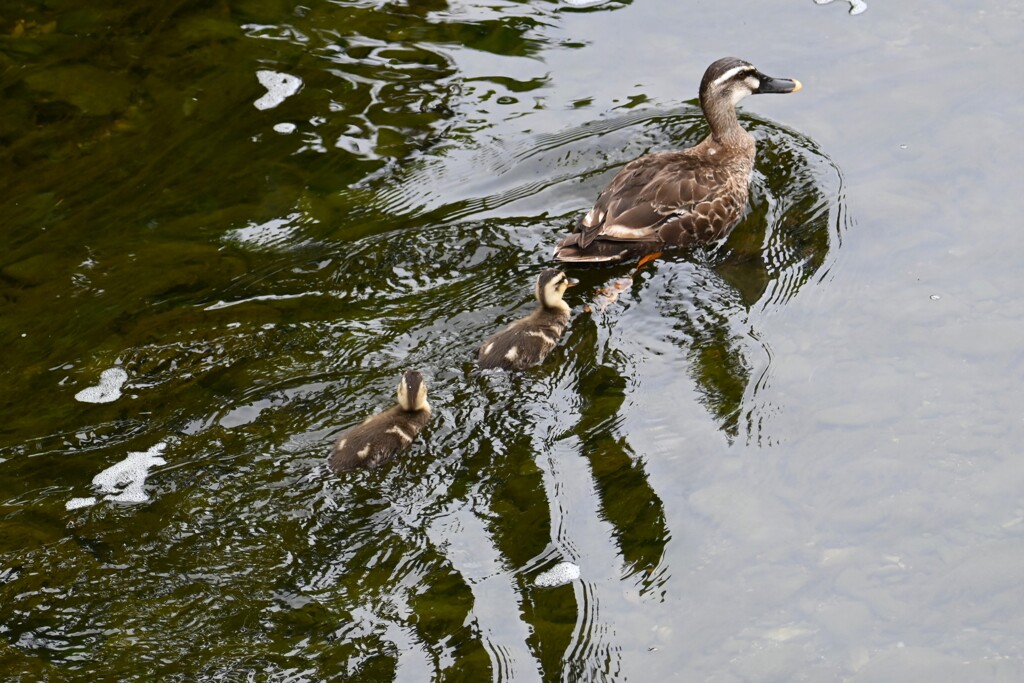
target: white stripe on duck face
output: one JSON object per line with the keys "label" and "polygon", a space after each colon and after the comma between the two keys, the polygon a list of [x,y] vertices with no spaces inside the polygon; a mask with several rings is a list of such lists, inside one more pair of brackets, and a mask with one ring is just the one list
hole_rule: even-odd
{"label": "white stripe on duck face", "polygon": [[[731,92],[731,101],[734,106],[738,104],[742,100],[756,91],[757,87],[756,80],[751,77],[745,82],[746,88],[734,87]],[[750,81],[756,81],[752,85]]]}
{"label": "white stripe on duck face", "polygon": [[754,72],[754,67],[749,65],[740,65],[727,71],[713,81],[713,85],[719,85],[730,80],[742,72]]}

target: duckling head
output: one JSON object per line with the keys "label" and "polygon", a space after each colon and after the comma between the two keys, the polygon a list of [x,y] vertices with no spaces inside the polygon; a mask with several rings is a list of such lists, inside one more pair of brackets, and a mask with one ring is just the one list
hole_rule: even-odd
{"label": "duckling head", "polygon": [[578,281],[568,277],[562,272],[556,269],[548,269],[540,274],[536,286],[536,297],[541,304],[547,308],[562,309],[568,311],[569,307],[562,298],[567,288],[576,285]]}
{"label": "duckling head", "polygon": [[403,410],[410,412],[416,412],[429,408],[425,383],[421,374],[414,370],[407,370],[403,375],[397,387],[398,401]]}
{"label": "duckling head", "polygon": [[752,94],[785,93],[797,92],[803,86],[798,80],[768,77],[747,61],[733,57],[726,57],[713,62],[706,70],[700,85],[700,103],[706,112],[714,107],[715,103],[727,102],[734,106],[745,97]]}

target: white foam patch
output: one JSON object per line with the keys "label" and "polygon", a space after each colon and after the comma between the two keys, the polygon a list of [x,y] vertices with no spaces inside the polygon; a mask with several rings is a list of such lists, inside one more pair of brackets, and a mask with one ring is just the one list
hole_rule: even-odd
{"label": "white foam patch", "polygon": [[294,132],[297,128],[296,124],[288,122],[281,122],[273,126],[273,130],[279,133],[284,134],[290,134]]}
{"label": "white foam patch", "polygon": [[251,223],[244,227],[232,229],[225,233],[224,238],[229,241],[264,247],[269,247],[288,242],[297,232],[299,228],[297,224],[303,217],[297,213],[293,213],[281,218],[272,219],[263,223]]}
{"label": "white foam patch", "polygon": [[265,110],[277,107],[286,99],[299,91],[303,84],[302,79],[294,75],[268,70],[258,70],[255,75],[261,84],[269,91],[253,103],[257,109]]}
{"label": "white foam patch", "polygon": [[73,498],[66,502],[66,508],[68,511],[92,506],[97,503],[97,497],[82,497],[80,498]]}
{"label": "white foam patch", "polygon": [[103,371],[100,376],[99,384],[82,390],[75,395],[75,399],[81,402],[94,403],[106,403],[116,401],[121,395],[121,389],[128,379],[128,373],[120,367],[114,367]]}
{"label": "white foam patch", "polygon": [[[851,3],[851,8],[849,12],[852,15],[856,15],[864,12],[867,8],[866,3],[862,0],[847,0]],[[830,3],[834,0],[815,0],[815,3],[821,5]]]}
{"label": "white foam patch", "polygon": [[581,573],[579,565],[569,562],[563,562],[556,565],[549,570],[537,576],[535,580],[535,585],[542,587],[552,587],[564,585],[580,578]]}
{"label": "white foam patch", "polygon": [[160,442],[144,452],[129,452],[125,459],[102,471],[94,477],[92,483],[102,493],[106,494],[105,500],[124,503],[140,503],[149,500],[144,488],[150,467],[167,463],[161,455],[167,444]]}
{"label": "white foam patch", "polygon": [[[222,309],[237,305],[259,301],[274,301],[295,299],[307,296],[323,296],[324,292],[314,291],[309,292],[286,295],[261,295],[233,301],[225,301],[221,300],[208,306],[204,310],[208,311]],[[240,323],[231,323],[226,326],[230,329],[234,329],[240,326]],[[264,329],[272,329],[272,327],[260,326]]]}

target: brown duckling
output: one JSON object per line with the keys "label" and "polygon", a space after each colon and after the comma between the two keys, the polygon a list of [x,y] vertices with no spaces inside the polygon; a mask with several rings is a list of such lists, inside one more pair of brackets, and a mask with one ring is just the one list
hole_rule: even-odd
{"label": "brown duckling", "polygon": [[367,419],[359,425],[348,430],[339,437],[334,445],[328,461],[329,466],[336,471],[365,467],[376,467],[389,461],[409,445],[430,419],[431,408],[427,401],[426,386],[420,373],[409,369],[403,375],[397,388],[398,404]]}
{"label": "brown duckling", "polygon": [[555,258],[563,261],[604,263],[615,262],[668,248],[713,242],[726,236],[741,218],[747,204],[749,182],[755,160],[755,140],[738,123],[735,106],[741,100],[750,94],[789,93],[802,89],[800,81],[767,77],[748,62],[728,56],[712,63],[703,75],[699,95],[702,109],[710,127],[710,135],[696,146],[675,151],[653,153],[627,163],[599,195],[593,208],[578,221],[573,232],[562,239],[555,249]]}
{"label": "brown duckling", "polygon": [[482,369],[522,370],[540,363],[555,346],[568,325],[571,309],[563,300],[564,291],[578,282],[556,269],[546,269],[538,278],[535,289],[538,306],[530,315],[512,323],[486,340],[479,350],[478,362]]}

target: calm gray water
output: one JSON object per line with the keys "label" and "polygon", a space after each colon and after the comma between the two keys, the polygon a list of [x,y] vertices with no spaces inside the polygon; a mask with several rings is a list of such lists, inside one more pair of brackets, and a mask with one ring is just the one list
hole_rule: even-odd
{"label": "calm gray water", "polygon": [[[533,0],[282,3],[253,0],[218,4],[30,4],[0,9],[0,235],[0,336],[4,349],[0,434],[0,676],[3,680],[532,681],[1024,681],[1024,440],[1019,178],[1022,170],[1021,2],[874,2],[854,17],[849,3],[621,1],[590,4]],[[796,95],[746,99],[742,119],[760,141],[750,214],[718,250],[670,255],[649,266],[605,311],[584,311],[599,289],[630,269],[575,270],[574,320],[564,343],[541,368],[516,376],[479,375],[471,362],[480,339],[530,307],[530,286],[556,241],[620,165],[643,152],[693,144],[706,132],[693,98],[706,65],[730,53],[806,86]],[[378,471],[332,476],[322,467],[333,436],[392,402],[398,374],[409,366],[425,372],[436,414],[421,440],[400,460]],[[150,466],[138,499],[107,500],[92,480],[127,457]],[[261,100],[260,70],[299,78],[302,87],[282,100]],[[124,370],[105,404],[75,399],[112,367]],[[559,587],[537,586],[537,576],[565,561],[579,566],[580,578]]]}

